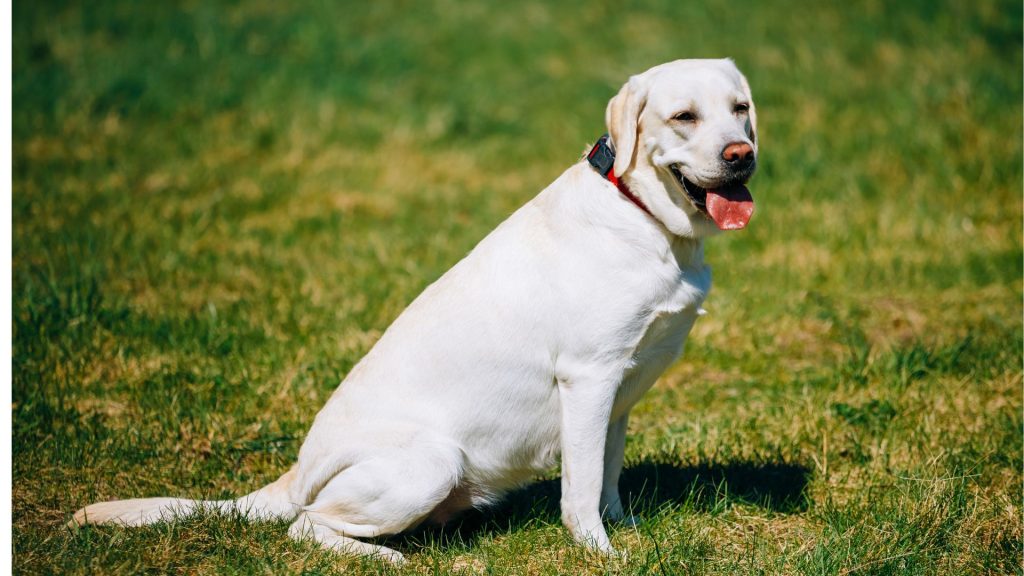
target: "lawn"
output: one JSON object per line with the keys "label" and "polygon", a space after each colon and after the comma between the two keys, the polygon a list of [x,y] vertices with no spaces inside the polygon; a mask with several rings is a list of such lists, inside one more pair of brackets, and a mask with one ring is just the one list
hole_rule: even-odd
{"label": "lawn", "polygon": [[574,547],[559,520],[557,470],[496,508],[388,541],[410,560],[399,572],[418,574],[1022,574],[1022,261],[1022,5],[1011,1],[766,3],[751,0],[608,2],[130,2],[57,3],[21,0],[13,5],[13,570],[18,573],[361,574],[393,571],[288,540],[285,524],[250,524],[236,517],[208,515],[142,529],[63,527],[73,510],[96,500],[161,495],[226,498],[250,491],[287,471],[315,414],[338,383],[408,303],[506,217],[571,165],[604,130],[604,106],[630,74],[675,58],[731,56],[748,76],[759,109],[761,165],[750,186],[759,206],[748,230],[715,237],[706,246],[716,283],[683,356],[637,406],[630,421],[623,490],[641,525],[612,529],[612,542],[629,556],[606,560]]}

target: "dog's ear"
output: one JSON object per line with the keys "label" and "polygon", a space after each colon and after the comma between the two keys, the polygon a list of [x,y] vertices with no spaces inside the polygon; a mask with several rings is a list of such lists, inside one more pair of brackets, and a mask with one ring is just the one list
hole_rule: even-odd
{"label": "dog's ear", "polygon": [[646,80],[641,74],[633,77],[621,88],[618,94],[609,101],[606,112],[606,122],[611,141],[615,149],[614,173],[620,176],[632,165],[637,146],[638,130],[639,119],[646,103],[648,89]]}

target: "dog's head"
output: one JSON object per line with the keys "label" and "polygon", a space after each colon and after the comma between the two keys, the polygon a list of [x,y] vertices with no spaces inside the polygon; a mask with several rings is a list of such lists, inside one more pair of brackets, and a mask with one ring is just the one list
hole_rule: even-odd
{"label": "dog's head", "polygon": [[732,61],[724,60],[680,60],[664,64],[632,77],[609,103],[605,119],[616,153],[614,172],[625,180],[669,231],[678,236],[700,238],[723,230],[744,228],[753,210],[753,201],[745,185],[755,170],[758,150],[755,109],[748,83]]}

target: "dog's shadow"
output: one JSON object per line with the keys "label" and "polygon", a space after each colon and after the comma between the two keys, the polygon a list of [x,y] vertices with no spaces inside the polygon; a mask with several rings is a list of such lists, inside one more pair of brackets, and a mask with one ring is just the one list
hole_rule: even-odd
{"label": "dog's shadow", "polygon": [[[785,462],[738,462],[691,465],[646,460],[623,469],[619,485],[627,512],[644,518],[653,515],[666,506],[679,505],[698,511],[708,511],[728,502],[748,503],[782,513],[798,513],[806,507],[805,491],[812,472],[808,466]],[[469,544],[488,534],[512,532],[537,523],[560,523],[560,478],[537,481],[510,494],[496,506],[483,510],[473,510],[441,526],[428,526],[387,540],[389,546],[410,550],[425,542]]]}

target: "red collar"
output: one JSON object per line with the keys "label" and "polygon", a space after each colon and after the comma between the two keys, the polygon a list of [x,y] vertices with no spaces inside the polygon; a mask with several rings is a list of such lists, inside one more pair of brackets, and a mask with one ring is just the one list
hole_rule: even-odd
{"label": "red collar", "polygon": [[629,190],[628,186],[617,177],[612,169],[614,164],[615,157],[614,152],[608,144],[609,135],[605,133],[597,142],[587,155],[587,160],[600,174],[617,187],[621,194],[650,216],[653,218],[654,216],[641,200]]}

